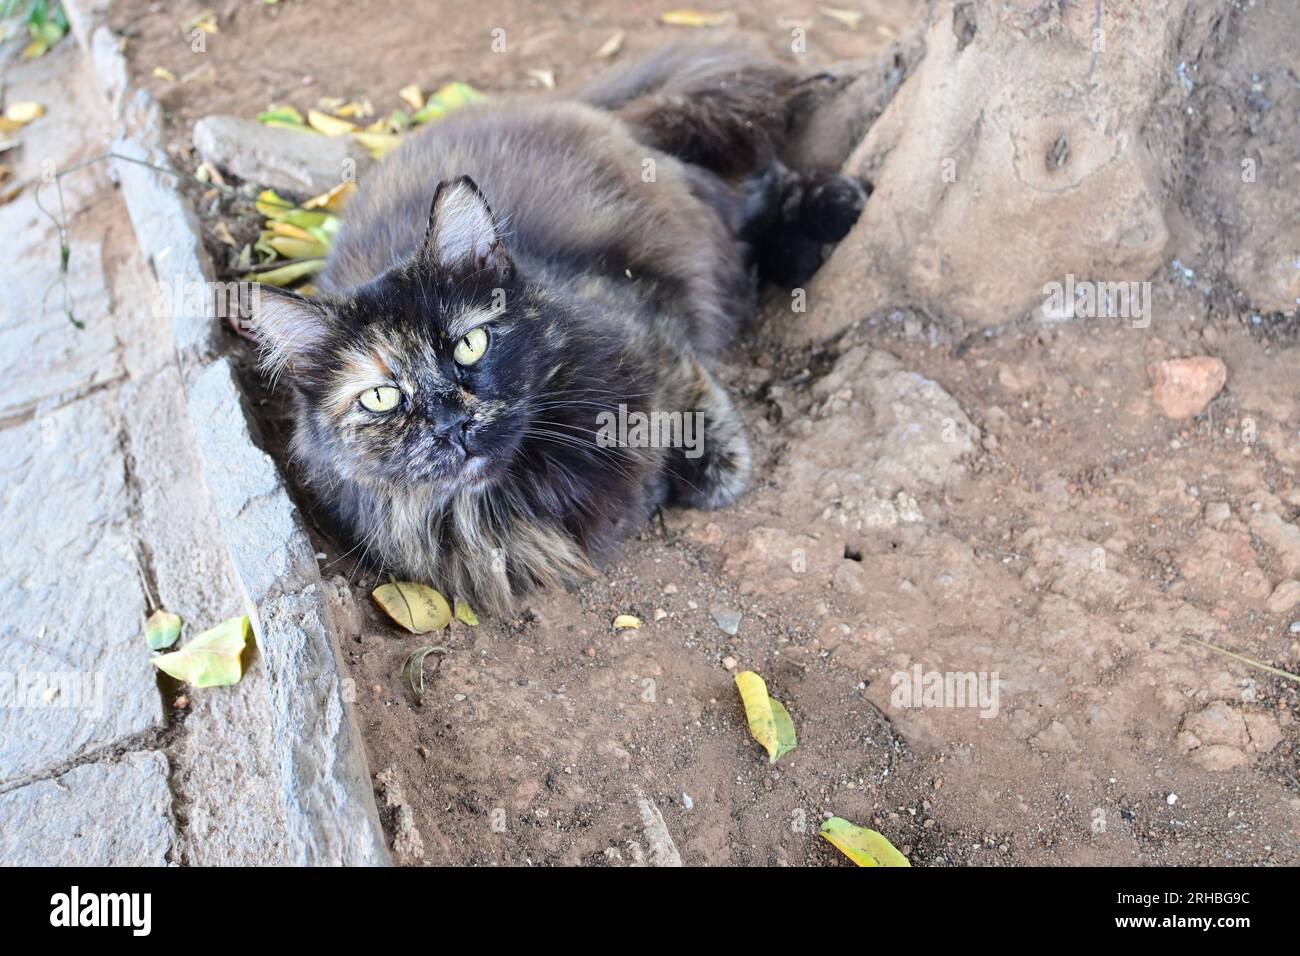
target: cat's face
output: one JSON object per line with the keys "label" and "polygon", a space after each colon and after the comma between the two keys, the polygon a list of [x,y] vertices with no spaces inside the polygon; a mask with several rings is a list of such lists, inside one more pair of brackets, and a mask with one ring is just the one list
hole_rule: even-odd
{"label": "cat's face", "polygon": [[551,361],[548,328],[556,320],[525,300],[513,266],[498,237],[493,216],[471,181],[459,180],[439,188],[424,248],[416,260],[382,275],[344,298],[309,301],[276,290],[264,289],[257,327],[269,370],[291,374],[300,395],[307,439],[327,449],[345,477],[365,483],[433,483],[450,493],[487,485],[505,477],[526,437]]}

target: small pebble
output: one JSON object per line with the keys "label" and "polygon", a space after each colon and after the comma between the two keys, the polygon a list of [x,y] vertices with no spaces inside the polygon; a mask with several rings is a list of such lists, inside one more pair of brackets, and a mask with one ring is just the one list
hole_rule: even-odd
{"label": "small pebble", "polygon": [[653,616],[656,621],[662,620],[668,616],[668,612],[662,608],[656,608]]}
{"label": "small pebble", "polygon": [[727,634],[733,636],[737,635],[742,616],[741,612],[722,607],[714,607],[710,609],[710,613],[719,627]]}
{"label": "small pebble", "polygon": [[737,665],[737,660],[731,656],[723,657],[722,664],[728,670],[734,670]]}
{"label": "small pebble", "polygon": [[1171,793],[1166,797],[1167,804],[1171,806],[1175,805],[1178,801],[1178,797],[1176,793]]}
{"label": "small pebble", "polygon": [[684,808],[689,811],[693,809],[694,805],[694,801],[689,794],[683,791],[682,795]]}
{"label": "small pebble", "polygon": [[455,694],[453,698],[456,702],[462,702],[466,700],[466,695],[462,694]]}

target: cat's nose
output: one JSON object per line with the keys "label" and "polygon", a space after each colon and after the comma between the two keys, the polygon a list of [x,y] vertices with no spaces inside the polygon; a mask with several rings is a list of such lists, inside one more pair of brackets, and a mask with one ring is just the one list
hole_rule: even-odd
{"label": "cat's nose", "polygon": [[470,422],[470,416],[466,411],[448,412],[440,417],[435,424],[435,434],[440,438],[459,448],[464,451],[468,451],[467,434]]}

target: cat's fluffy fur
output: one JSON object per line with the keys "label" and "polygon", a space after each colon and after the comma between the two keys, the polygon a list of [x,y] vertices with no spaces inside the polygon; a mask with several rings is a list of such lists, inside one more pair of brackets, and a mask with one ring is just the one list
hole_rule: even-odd
{"label": "cat's fluffy fur", "polygon": [[[709,508],[728,504],[743,490],[751,464],[742,421],[711,371],[711,362],[753,311],[752,250],[767,231],[797,228],[800,217],[824,221],[803,202],[809,181],[786,170],[776,159],[793,79],[775,63],[741,48],[676,46],[612,75],[576,100],[496,101],[462,110],[418,132],[369,177],[350,204],[315,301],[267,288],[255,324],[267,370],[293,385],[297,425],[291,448],[313,496],[363,555],[401,576],[428,581],[493,611],[504,612],[529,588],[573,582],[663,503]],[[598,415],[622,406],[628,411],[703,412],[703,454],[695,458],[674,447],[602,447],[596,440]],[[821,177],[826,215],[854,220],[866,195],[841,177]],[[476,326],[489,332],[487,351],[470,367],[454,360],[457,343]],[[400,407],[377,414],[359,403],[360,394],[386,385],[401,392]]]}

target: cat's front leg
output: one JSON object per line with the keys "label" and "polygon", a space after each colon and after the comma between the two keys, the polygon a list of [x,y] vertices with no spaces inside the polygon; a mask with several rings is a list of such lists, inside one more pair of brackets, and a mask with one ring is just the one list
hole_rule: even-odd
{"label": "cat's front leg", "polygon": [[734,502],[746,487],[751,467],[751,455],[742,419],[729,397],[708,371],[691,358],[685,362],[684,374],[687,378],[684,407],[689,410],[682,417],[681,440],[668,449],[664,466],[672,503],[702,509],[720,508]]}

